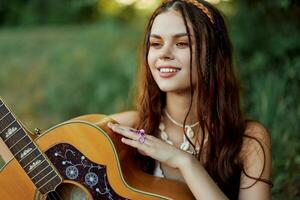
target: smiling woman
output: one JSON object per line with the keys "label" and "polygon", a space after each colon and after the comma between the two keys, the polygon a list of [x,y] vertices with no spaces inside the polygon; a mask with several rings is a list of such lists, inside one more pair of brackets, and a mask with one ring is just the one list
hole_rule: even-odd
{"label": "smiling woman", "polygon": [[239,92],[239,82],[233,70],[232,57],[232,49],[223,18],[217,9],[205,1],[197,0],[166,0],[156,9],[150,18],[146,31],[139,73],[138,86],[138,93],[135,111],[110,115],[121,124],[110,124],[109,126],[115,133],[123,136],[122,142],[137,149],[137,155],[139,166],[145,171],[156,176],[177,180],[186,183],[196,199],[270,199],[271,150],[270,139],[267,130],[259,123],[245,119],[240,107]]}
{"label": "smiling woman", "polygon": [[[152,75],[160,89],[166,92],[171,92],[175,90],[185,92],[189,92],[190,88],[189,82],[190,66],[190,58],[189,39],[188,34],[184,25],[184,22],[179,12],[171,11],[169,12],[163,13],[157,17],[153,24],[150,37],[149,39],[150,45],[148,57],[148,62]],[[193,70],[192,74],[196,74],[195,58],[193,64]],[[195,49],[195,45],[191,42],[192,48]],[[164,27],[169,27],[166,31]],[[193,39],[193,33],[191,36]],[[172,77],[172,79],[166,79]],[[195,86],[195,79],[194,81],[193,81]]]}

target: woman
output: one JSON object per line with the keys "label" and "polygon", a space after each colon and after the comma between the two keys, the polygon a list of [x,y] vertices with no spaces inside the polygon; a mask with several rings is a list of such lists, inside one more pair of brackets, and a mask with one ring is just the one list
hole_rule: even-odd
{"label": "woman", "polygon": [[140,68],[137,106],[137,110],[112,115],[110,116],[121,124],[109,124],[110,128],[116,133],[123,135],[122,142],[137,149],[140,165],[143,170],[154,175],[171,179],[175,179],[186,183],[196,199],[270,199],[270,189],[272,184],[270,180],[271,168],[271,147],[269,135],[265,128],[257,122],[245,120],[240,109],[239,90],[239,84],[233,70],[232,59],[232,50],[223,18],[213,6],[204,1],[196,0],[166,0],[154,12],[150,18],[146,32]]}

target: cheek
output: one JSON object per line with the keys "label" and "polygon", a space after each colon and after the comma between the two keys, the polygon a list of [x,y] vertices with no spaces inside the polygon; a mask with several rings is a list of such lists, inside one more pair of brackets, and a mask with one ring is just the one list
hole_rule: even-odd
{"label": "cheek", "polygon": [[151,65],[152,61],[151,56],[149,53],[147,56],[147,62],[150,67],[152,64]]}
{"label": "cheek", "polygon": [[150,67],[154,67],[153,66],[155,63],[155,55],[150,49],[147,57],[147,61]]}
{"label": "cheek", "polygon": [[150,50],[147,57],[148,66],[150,70],[152,75],[153,75],[155,68],[155,58],[154,58],[152,53],[150,53]]}
{"label": "cheek", "polygon": [[190,62],[190,54],[188,50],[184,51],[178,52],[177,56],[178,60],[181,64],[182,66],[183,64],[183,67],[189,70]]}

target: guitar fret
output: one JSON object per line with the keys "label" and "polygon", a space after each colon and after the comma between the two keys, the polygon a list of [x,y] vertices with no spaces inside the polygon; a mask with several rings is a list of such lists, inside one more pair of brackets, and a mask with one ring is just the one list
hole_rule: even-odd
{"label": "guitar fret", "polygon": [[[23,165],[24,170],[29,164],[33,164],[34,162],[32,161],[34,161],[41,156],[43,157],[41,153],[40,155],[39,155],[36,157],[31,161],[24,166]],[[41,164],[41,162],[39,163],[32,168],[33,169],[37,167],[37,166]]]}
{"label": "guitar fret", "polygon": [[45,165],[42,169],[39,169],[39,172],[32,177],[29,175],[32,171],[36,169],[37,168],[33,169],[27,173],[31,179],[32,180],[34,181],[34,177],[35,178],[40,175],[40,174],[46,170],[48,170],[48,169],[54,173],[55,175],[59,177],[59,173],[57,173],[57,171],[53,169],[51,165],[48,163],[46,159],[42,161],[37,167],[41,166],[45,163],[46,163],[46,167]]}
{"label": "guitar fret", "polygon": [[[32,141],[28,135],[27,137],[25,137],[18,143],[12,148],[10,148],[10,152],[11,151],[13,155],[17,155],[15,154],[22,148]],[[7,144],[8,147],[12,146],[12,144]],[[20,135],[21,136],[17,138],[19,138],[22,136]],[[21,133],[20,131],[19,133]]]}
{"label": "guitar fret", "polygon": [[[9,112],[8,108],[4,106],[4,105],[3,103],[0,107],[0,116],[5,115],[3,114],[9,113]],[[2,108],[2,106],[3,106],[3,107]]]}
{"label": "guitar fret", "polygon": [[[33,149],[29,150],[27,154],[23,155],[25,156],[23,158],[21,154],[21,159],[18,161],[21,162],[26,158],[32,153],[36,150],[38,149],[35,147]],[[40,153],[40,152],[39,151],[39,153]]]}
{"label": "guitar fret", "polygon": [[32,177],[31,178],[32,180],[37,176],[44,171],[49,167],[52,169],[50,165],[47,165],[46,167],[41,170],[36,174]]}
{"label": "guitar fret", "polygon": [[20,150],[15,154],[14,155],[14,156],[18,156],[16,155],[19,154],[22,150],[23,152],[24,148],[25,148],[29,145],[34,143],[31,142],[26,145]]}
{"label": "guitar fret", "polygon": [[39,190],[41,194],[46,194],[47,192],[55,190],[56,186],[60,184],[61,182],[62,184],[62,180],[60,176],[54,176],[49,182],[44,185],[40,187],[39,186]]}
{"label": "guitar fret", "polygon": [[6,116],[10,114],[10,112],[6,113],[3,117],[1,117],[0,121],[2,121]]}
{"label": "guitar fret", "polygon": [[51,170],[49,173],[48,173],[38,181],[34,184],[36,185],[42,180],[47,177],[47,176],[53,172],[55,172]]}
{"label": "guitar fret", "polygon": [[0,98],[0,139],[2,139],[15,158],[28,176],[42,194],[46,194],[50,191],[54,189],[58,184],[62,182],[61,176],[51,164],[51,161],[48,161],[44,154],[34,142],[28,133],[18,121],[14,115]]}
{"label": "guitar fret", "polygon": [[[0,107],[0,115],[7,114],[5,113],[9,112],[8,108],[4,106],[4,105],[3,103]],[[2,108],[2,106],[3,106],[3,107]],[[4,111],[5,111],[5,112],[4,113]]]}
{"label": "guitar fret", "polygon": [[5,114],[0,121],[1,133],[3,132],[3,128],[2,130],[3,127],[7,128],[8,127],[7,124],[9,124],[13,121],[16,120],[12,113],[7,113],[9,114]]}
{"label": "guitar fret", "polygon": [[24,159],[24,160],[18,162],[22,165],[20,166],[26,166],[27,164],[27,168],[25,169],[28,169],[28,165],[29,163],[33,164],[31,167],[31,164],[29,168],[31,168],[36,165],[40,163],[43,159],[44,158],[42,154],[40,153],[38,149],[37,149],[33,151],[32,152],[32,153],[25,158]]}
{"label": "guitar fret", "polygon": [[[40,165],[38,165],[26,173],[29,174],[39,166],[43,164],[46,160],[44,160],[40,163],[38,164]],[[24,166],[24,168],[25,168],[25,167]]]}
{"label": "guitar fret", "polygon": [[[50,176],[51,177],[56,175],[52,173],[54,172],[54,170],[54,168],[53,170],[50,166],[45,169],[47,170],[45,170],[34,178],[31,179],[36,186],[37,187],[38,187],[42,184],[44,184],[42,183],[48,180],[44,179],[44,177],[46,176],[44,175],[49,173],[52,172]],[[40,182],[37,184],[38,181],[42,179],[43,179],[45,180],[42,182]],[[49,179],[49,176],[48,177]]]}
{"label": "guitar fret", "polygon": [[52,180],[58,176],[53,176],[52,178],[48,180],[48,181],[38,188],[38,190],[39,190],[47,184]]}
{"label": "guitar fret", "polygon": [[10,114],[10,111],[4,106],[0,108],[0,125],[1,129],[0,129],[2,133],[2,127],[4,127],[6,125],[7,121],[5,118],[7,118],[7,116],[11,116],[13,119],[13,116],[8,114]]}
{"label": "guitar fret", "polygon": [[4,140],[4,142],[8,141],[11,137],[17,133],[18,133],[18,131],[22,129],[21,126],[18,130],[8,136],[8,138]]}
{"label": "guitar fret", "polygon": [[11,149],[16,145],[23,139],[28,135],[24,135],[24,136],[17,141],[17,142],[10,147],[8,148]]}
{"label": "guitar fret", "polygon": [[1,131],[0,135],[2,135],[2,134],[4,131],[5,130],[12,124],[17,121],[16,120],[15,118],[12,122]]}

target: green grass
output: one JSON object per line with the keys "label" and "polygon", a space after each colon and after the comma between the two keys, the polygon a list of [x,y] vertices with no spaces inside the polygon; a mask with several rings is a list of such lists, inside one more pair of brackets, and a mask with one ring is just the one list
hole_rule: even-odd
{"label": "green grass", "polygon": [[124,26],[113,23],[79,26],[43,27],[20,29],[8,29],[0,31],[0,84],[1,96],[24,122],[31,127],[36,126],[44,129],[69,118],[88,113],[102,113],[106,114],[130,108],[131,104],[128,95],[137,66],[137,52],[139,43],[143,37],[137,29],[133,29],[130,25]]}

